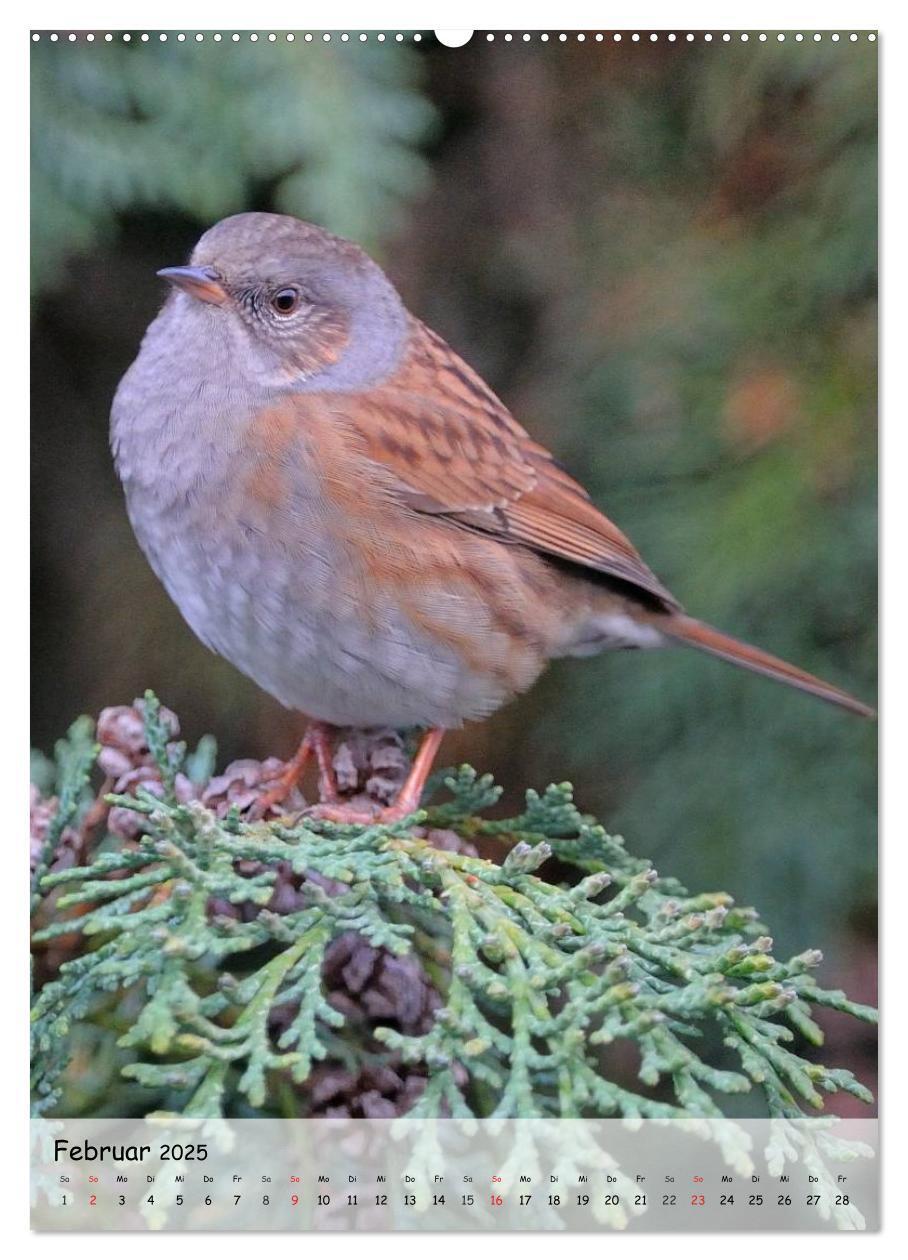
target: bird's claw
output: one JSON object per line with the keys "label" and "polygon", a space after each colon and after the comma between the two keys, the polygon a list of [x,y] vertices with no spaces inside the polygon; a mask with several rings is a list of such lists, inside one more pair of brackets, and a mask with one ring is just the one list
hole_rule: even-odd
{"label": "bird's claw", "polygon": [[419,808],[419,803],[410,799],[396,801],[393,805],[385,807],[377,806],[372,810],[340,802],[321,802],[310,807],[303,811],[302,817],[346,825],[370,826],[375,825],[388,825],[402,821],[416,813]]}

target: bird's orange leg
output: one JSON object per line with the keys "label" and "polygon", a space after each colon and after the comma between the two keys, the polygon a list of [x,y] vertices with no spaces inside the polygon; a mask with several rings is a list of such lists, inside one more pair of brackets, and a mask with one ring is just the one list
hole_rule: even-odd
{"label": "bird's orange leg", "polygon": [[338,798],[338,791],[333,762],[333,750],[332,737],[336,729],[325,722],[312,722],[306,733],[311,737],[312,747],[317,761],[319,800],[325,802],[335,802]]}
{"label": "bird's orange leg", "polygon": [[418,810],[426,781],[432,768],[445,732],[443,728],[434,728],[427,732],[421,743],[405,781],[392,805],[372,811],[367,811],[339,803],[333,803],[315,806],[307,812],[310,816],[340,823],[368,825],[376,823],[392,823],[400,821]]}
{"label": "bird's orange leg", "polygon": [[322,802],[333,803],[337,801],[338,794],[332,759],[332,736],[334,729],[329,724],[313,721],[308,727],[296,753],[285,765],[284,770],[272,786],[260,796],[254,807],[257,816],[262,817],[273,806],[281,803],[298,784],[308,762],[314,754],[318,766],[319,778],[319,797]]}

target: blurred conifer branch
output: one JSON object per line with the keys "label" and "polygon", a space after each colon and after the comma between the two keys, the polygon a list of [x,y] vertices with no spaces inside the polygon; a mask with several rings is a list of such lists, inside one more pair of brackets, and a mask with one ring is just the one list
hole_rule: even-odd
{"label": "blurred conifer branch", "polygon": [[120,43],[34,46],[31,65],[33,286],[40,288],[51,282],[70,253],[89,247],[100,233],[112,230],[117,213],[154,208],[186,214],[205,226],[228,214],[248,209],[253,187],[269,186],[275,208],[316,220],[375,249],[398,220],[401,209],[427,182],[427,167],[417,148],[433,121],[433,111],[416,86],[417,61],[411,50],[392,46],[343,44],[178,43],[174,40],[156,47]]}
{"label": "blurred conifer branch", "polygon": [[[56,798],[36,806],[35,876],[39,984],[33,1009],[35,1111],[74,1114],[71,1071],[87,1032],[103,1043],[112,1089],[131,1089],[129,1114],[160,1109],[196,1116],[248,1114],[719,1117],[724,1096],[756,1092],[771,1116],[792,1117],[823,1107],[823,1094],[844,1090],[869,1103],[872,1096],[849,1072],[812,1063],[798,1053],[795,1040],[823,1041],[811,1009],[827,1006],[873,1022],[875,1012],[815,983],[816,949],[780,962],[756,916],[723,893],[692,894],[626,852],[623,842],[577,811],[567,784],[528,794],[524,814],[506,821],[483,818],[500,790],[466,766],[442,779],[448,798],[408,823],[364,828],[244,818],[254,763],[237,763],[214,780],[211,740],[188,756],[175,719],[149,692],[134,708],[104,711],[99,727],[106,780],[135,785],[133,792],[107,797],[115,811],[101,840],[61,850],[62,835],[104,831],[86,783],[97,750],[92,724],[82,718],[58,746]],[[609,1050],[625,1042],[636,1048],[636,1080],[612,1079]],[[472,841],[508,845],[501,863],[477,855]],[[90,857],[74,867],[72,854],[91,848]],[[105,1090],[105,1105],[117,1107],[117,1094]]]}

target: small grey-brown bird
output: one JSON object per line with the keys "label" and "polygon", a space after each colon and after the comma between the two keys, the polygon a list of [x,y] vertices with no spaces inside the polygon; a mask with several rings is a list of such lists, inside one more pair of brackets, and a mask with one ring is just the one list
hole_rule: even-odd
{"label": "small grey-brown bird", "polygon": [[444,730],[486,716],[532,685],[550,659],[616,649],[687,644],[863,715],[873,711],[844,691],[687,615],[626,538],[544,448],[532,440],[490,388],[442,339],[409,313],[383,271],[357,246],[292,217],[248,212],[221,221],[202,236],[188,264],[160,271],[173,288],[116,393],[112,415],[112,446],[135,533],[154,570],[198,636],[284,704],[314,719],[277,792],[287,790],[310,755],[319,758],[323,815],[345,821],[368,820],[336,799],[330,764],[331,729],[336,726],[429,728],[399,798],[381,817],[400,818],[415,810]]}

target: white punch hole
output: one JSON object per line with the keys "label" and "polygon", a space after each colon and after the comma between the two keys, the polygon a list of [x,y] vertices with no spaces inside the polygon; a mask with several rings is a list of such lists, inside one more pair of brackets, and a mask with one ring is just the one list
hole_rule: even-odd
{"label": "white punch hole", "polygon": [[471,38],[474,32],[471,30],[456,30],[446,29],[434,31],[435,36],[438,41],[445,46],[451,48],[458,48],[464,46]]}

